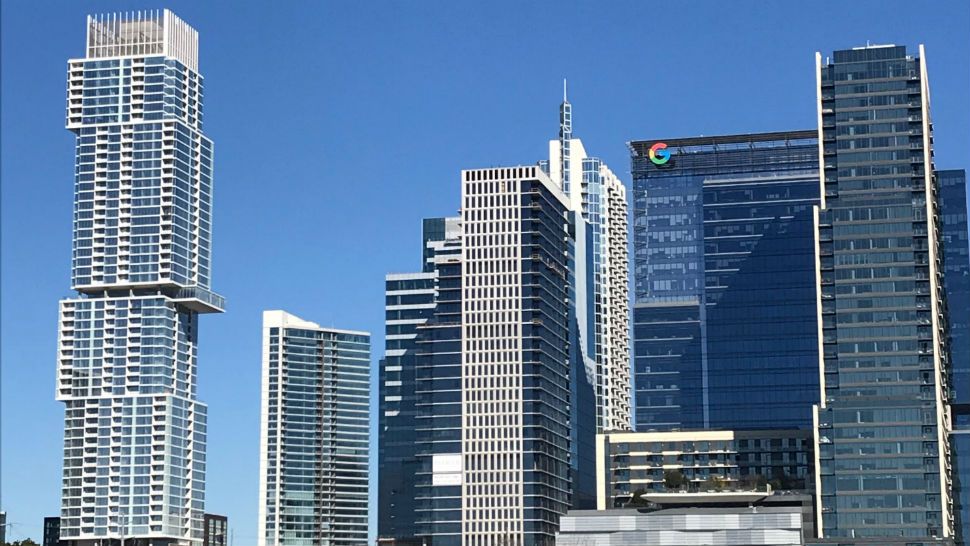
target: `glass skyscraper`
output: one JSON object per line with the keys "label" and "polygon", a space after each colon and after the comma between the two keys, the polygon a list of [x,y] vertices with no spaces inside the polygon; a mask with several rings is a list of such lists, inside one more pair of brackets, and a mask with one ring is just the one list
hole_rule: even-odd
{"label": "glass skyscraper", "polygon": [[551,142],[550,159],[537,165],[462,171],[462,217],[425,219],[422,241],[423,272],[386,276],[387,347],[381,373],[378,541],[450,546],[553,545],[560,517],[567,509],[595,507],[595,435],[598,428],[629,429],[628,312],[626,280],[626,203],[624,186],[601,161],[587,157],[579,140],[571,137],[571,106],[563,102],[560,140]]}
{"label": "glass skyscraper", "polygon": [[931,544],[954,537],[953,503],[951,498],[949,376],[951,364],[944,292],[940,211],[940,181],[934,174],[928,81],[923,47],[915,58],[902,46],[870,46],[838,51],[824,62],[817,54],[819,142],[822,200],[817,216],[818,293],[821,396],[816,412],[818,523],[820,536],[831,539],[872,539],[880,543]]}
{"label": "glass skyscraper", "polygon": [[[436,313],[438,303],[461,295],[454,290],[456,282],[460,282],[460,218],[428,218],[423,221],[422,248],[423,271],[418,273],[387,274],[385,281],[385,355],[380,364],[379,391],[379,448],[378,535],[381,540],[412,541],[418,534],[417,521],[430,518],[430,503],[415,504],[421,461],[432,453],[435,434],[421,426],[420,433],[418,423],[426,423],[429,415],[433,415],[434,402],[430,399],[434,390],[429,354],[444,354],[428,341],[419,344],[419,334],[429,332],[431,339],[440,339],[442,335],[433,336],[434,332],[448,332],[448,338],[461,335],[447,318],[448,305],[442,305],[441,314]],[[426,355],[418,373],[418,348]],[[417,392],[426,393],[419,404]],[[430,482],[425,479],[421,486],[430,487]],[[458,355],[457,347],[451,353]]]}
{"label": "glass skyscraper", "polygon": [[198,33],[167,10],[111,14],[87,17],[86,57],[68,61],[67,128],[76,134],[72,263],[72,286],[79,296],[60,301],[56,397],[65,403],[65,432],[60,537],[83,546],[124,539],[146,545],[202,543],[206,460],[206,406],[196,399],[196,364],[200,313],[221,312],[225,302],[210,290],[210,259],[212,196],[212,143],[202,132],[203,82],[198,70]]}
{"label": "glass skyscraper", "polygon": [[966,176],[965,170],[942,170],[937,172],[943,240],[944,283],[947,303],[951,362],[951,382],[953,397],[951,401],[952,425],[951,439],[953,455],[953,485],[954,509],[958,546],[965,546],[970,538],[970,249],[968,245],[968,226]]}
{"label": "glass skyscraper", "polygon": [[281,311],[265,311],[263,317],[263,347],[258,546],[366,546],[368,531],[368,490],[370,334],[365,332],[325,328]]}
{"label": "glass skyscraper", "polygon": [[818,399],[813,206],[819,204],[817,135],[815,131],[782,132],[642,141],[631,142],[634,213],[634,363],[636,423],[637,431],[811,429],[811,407]]}

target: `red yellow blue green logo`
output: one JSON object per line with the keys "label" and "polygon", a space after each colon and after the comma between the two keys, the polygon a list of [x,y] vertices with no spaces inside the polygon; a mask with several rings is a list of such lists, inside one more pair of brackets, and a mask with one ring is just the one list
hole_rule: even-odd
{"label": "red yellow blue green logo", "polygon": [[667,163],[670,158],[670,152],[666,149],[667,145],[662,142],[657,142],[650,147],[648,154],[651,161],[657,165],[662,165]]}

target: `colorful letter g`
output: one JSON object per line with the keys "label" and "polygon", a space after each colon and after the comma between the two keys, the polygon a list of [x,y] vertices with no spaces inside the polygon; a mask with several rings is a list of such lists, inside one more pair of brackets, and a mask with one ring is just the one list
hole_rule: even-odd
{"label": "colorful letter g", "polygon": [[664,142],[658,142],[651,146],[648,154],[651,161],[657,165],[662,165],[668,162],[670,158],[670,152],[666,150],[667,146]]}

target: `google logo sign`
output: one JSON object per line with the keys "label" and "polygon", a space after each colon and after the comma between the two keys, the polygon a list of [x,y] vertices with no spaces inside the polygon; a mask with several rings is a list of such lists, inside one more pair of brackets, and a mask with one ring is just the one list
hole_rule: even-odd
{"label": "google logo sign", "polygon": [[662,165],[667,163],[670,159],[670,153],[667,149],[667,145],[662,142],[657,142],[650,147],[648,154],[651,161],[657,165]]}

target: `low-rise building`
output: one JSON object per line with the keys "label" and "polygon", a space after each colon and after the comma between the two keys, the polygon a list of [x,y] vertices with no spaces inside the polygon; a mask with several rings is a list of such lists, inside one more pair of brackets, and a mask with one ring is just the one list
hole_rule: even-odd
{"label": "low-rise building", "polygon": [[43,527],[43,535],[42,546],[61,546],[60,535],[60,517],[54,516],[52,517],[45,517]]}
{"label": "low-rise building", "polygon": [[597,435],[597,507],[601,510],[626,506],[639,493],[685,492],[715,490],[763,490],[770,484],[775,490],[810,491],[813,485],[813,441],[811,430],[719,431],[701,431],[637,433],[623,432]]}
{"label": "low-rise building", "polygon": [[228,520],[226,516],[205,513],[204,519],[203,546],[226,546],[229,544],[228,535]]}
{"label": "low-rise building", "polygon": [[639,507],[607,510],[571,511],[561,519],[559,533],[556,539],[556,546],[639,546],[644,545],[789,546],[805,544],[805,538],[814,536],[814,522],[811,496],[802,494],[771,494],[770,487],[764,492],[663,493],[640,494],[635,497]]}

